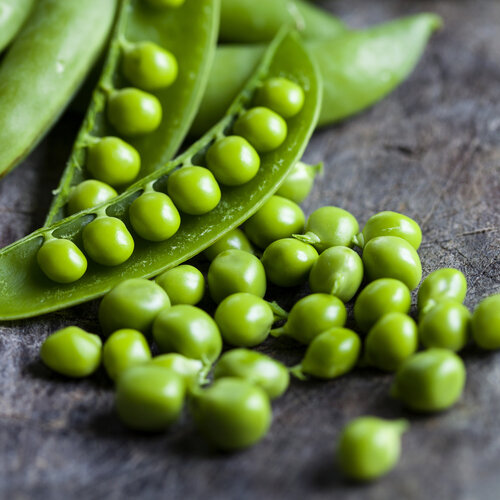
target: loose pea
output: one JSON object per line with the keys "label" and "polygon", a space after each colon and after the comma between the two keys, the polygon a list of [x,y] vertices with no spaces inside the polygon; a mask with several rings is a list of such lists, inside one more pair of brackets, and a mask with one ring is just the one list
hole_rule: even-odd
{"label": "loose pea", "polygon": [[67,209],[68,215],[71,215],[80,211],[97,206],[108,201],[117,196],[117,192],[109,185],[97,180],[90,179],[82,182],[73,188],[68,198]]}
{"label": "loose pea", "polygon": [[412,318],[401,312],[391,312],[382,316],[371,328],[366,338],[365,345],[365,360],[367,364],[385,371],[395,371],[403,362],[417,351],[418,345],[418,333],[417,326]]}
{"label": "loose pea", "polygon": [[245,234],[241,229],[237,228],[226,233],[218,240],[204,251],[204,256],[211,261],[218,255],[224,251],[232,249],[242,250],[247,252],[253,254],[253,247]]}
{"label": "loose pea", "polygon": [[312,291],[319,293],[329,293],[338,297],[344,302],[348,301],[355,295],[361,284],[363,277],[363,262],[357,253],[348,247],[337,246],[329,248],[322,253],[312,267],[309,278],[309,284]]}
{"label": "loose pea", "polygon": [[495,294],[483,299],[476,308],[472,316],[471,327],[473,338],[477,345],[484,349],[489,349],[491,350],[500,348],[500,294]]}
{"label": "loose pea", "polygon": [[89,375],[96,371],[100,364],[102,343],[98,336],[87,332],[75,326],[70,326],[57,331],[49,336],[43,343],[41,347],[40,354],[42,360],[44,364],[54,371],[69,377],[81,378]]}
{"label": "loose pea", "polygon": [[253,255],[242,250],[226,250],[218,255],[211,263],[208,271],[207,280],[211,297],[216,303],[220,303],[225,297],[238,292],[246,292],[262,298],[265,294],[266,290],[266,279],[264,267],[259,259]]}
{"label": "loose pea", "polygon": [[145,337],[139,331],[131,329],[122,329],[114,332],[106,341],[103,347],[103,364],[110,378],[115,381],[127,370],[134,366],[146,363],[151,359],[151,353]]}
{"label": "loose pea", "polygon": [[311,244],[321,253],[329,247],[338,246],[352,247],[354,237],[359,230],[359,226],[357,221],[352,214],[338,207],[330,206],[326,206],[318,209],[311,213],[307,221],[304,235],[295,234],[294,237],[307,243]]}
{"label": "loose pea", "polygon": [[65,239],[51,239],[44,242],[37,254],[37,261],[40,267],[47,277],[53,281],[60,283],[71,283],[78,280],[85,274],[87,267],[87,261],[85,257],[78,247],[72,241]]}
{"label": "loose pea", "polygon": [[208,169],[197,166],[186,166],[175,171],[169,176],[167,189],[169,195],[177,207],[182,211],[191,215],[201,215],[209,212],[217,206],[221,197],[221,193],[220,188],[214,176]]}
{"label": "loose pea", "polygon": [[300,112],[304,103],[304,92],[301,86],[291,80],[281,77],[276,77],[267,79],[257,93],[256,101],[258,105],[267,107],[280,115],[284,118],[291,118]]}
{"label": "loose pea", "polygon": [[129,368],[117,381],[115,400],[115,405],[119,416],[123,423],[133,429],[143,431],[155,432],[164,430],[179,418],[184,404],[186,388],[183,378],[172,370],[151,363]]}
{"label": "loose pea", "polygon": [[407,407],[412,410],[424,412],[441,411],[453,405],[461,396],[465,382],[466,374],[463,362],[456,354],[449,350],[438,348],[433,348],[417,353],[404,361],[397,371],[390,395],[397,398]]}
{"label": "loose pea", "polygon": [[409,423],[404,419],[391,421],[385,420],[376,417],[364,416],[353,420],[344,427],[339,438],[337,449],[337,462],[344,475],[349,478],[360,481],[368,481],[376,479],[392,470],[400,458],[401,448],[401,435],[409,428]]}
{"label": "loose pea", "polygon": [[283,335],[287,335],[304,344],[310,344],[312,340],[320,334],[334,327],[342,327],[345,323],[347,314],[345,307],[342,301],[336,297],[328,294],[315,293],[307,296],[299,300],[292,308],[289,314],[288,319],[284,326],[271,331],[271,334],[276,337]]}
{"label": "loose pea", "polygon": [[141,278],[132,278],[120,283],[104,296],[99,307],[99,322],[104,333],[108,334],[124,328],[137,330],[145,334],[149,333],[155,318],[159,312],[170,305],[169,297],[161,287],[152,281]]}
{"label": "loose pea", "polygon": [[287,368],[281,363],[268,356],[252,350],[246,349],[234,349],[225,352],[217,363],[214,370],[214,380],[227,377],[235,377],[244,379],[256,385],[265,391],[270,399],[274,399],[282,395],[288,387],[289,383],[289,374]]}
{"label": "loose pea", "polygon": [[366,276],[370,281],[380,278],[393,278],[402,281],[411,290],[415,289],[421,280],[422,270],[419,257],[413,246],[404,239],[394,236],[380,236],[369,240],[364,247],[362,258],[364,264]]}
{"label": "loose pea", "polygon": [[451,350],[456,352],[462,349],[467,344],[469,337],[471,315],[468,309],[462,304],[448,299],[438,303],[424,315],[420,322],[418,331],[421,343],[426,347],[438,347]]}
{"label": "loose pea", "polygon": [[93,177],[112,186],[121,186],[132,182],[137,176],[140,170],[141,162],[140,156],[137,150],[129,144],[117,137],[104,137],[89,145],[87,152],[87,156],[86,165],[88,170]]}
{"label": "loose pea", "polygon": [[315,165],[309,165],[300,161],[294,165],[294,166],[283,182],[278,190],[275,194],[281,196],[297,203],[303,202],[311,192],[316,175],[322,171],[323,163],[321,162]]}
{"label": "loose pea", "polygon": [[135,231],[143,238],[150,241],[163,241],[174,235],[180,227],[181,219],[178,211],[171,199],[166,194],[159,192],[145,192],[132,203],[129,209],[130,222]]}
{"label": "loose pea", "polygon": [[269,398],[263,390],[250,382],[239,378],[228,377],[216,380],[211,387],[199,392],[195,397],[191,408],[196,425],[204,436],[216,447],[225,450],[235,450],[249,447],[264,437],[270,427],[272,414]]}
{"label": "loose pea", "polygon": [[124,223],[120,219],[113,217],[103,216],[95,219],[85,226],[82,235],[84,248],[87,254],[97,263],[108,266],[115,266],[124,263],[132,254],[134,250],[134,241]]}
{"label": "loose pea", "polygon": [[157,129],[161,122],[162,118],[162,108],[160,102],[154,95],[135,88],[126,88],[112,91],[108,97],[107,112],[108,119],[113,126],[121,135],[130,136],[137,136],[150,133]]}
{"label": "loose pea", "polygon": [[222,185],[235,186],[244,184],[254,178],[258,171],[260,166],[260,158],[257,152],[251,144],[243,137],[232,135],[217,140],[208,150],[206,156],[207,165],[216,178]]}
{"label": "loose pea", "polygon": [[272,151],[278,148],[285,141],[287,134],[287,125],[284,119],[279,115],[273,111],[265,107],[254,107],[241,115],[234,124],[234,133],[243,137],[260,153],[264,153]]}
{"label": "loose pea", "polygon": [[407,286],[402,282],[398,280],[390,278],[381,278],[370,283],[361,291],[356,300],[354,307],[354,318],[359,328],[362,332],[366,332],[383,316],[392,312],[397,312],[405,314],[410,310],[411,300],[411,295]]}
{"label": "loose pea", "polygon": [[265,269],[267,278],[269,281],[279,286],[286,287],[298,286],[306,281],[313,266],[318,258],[318,253],[311,245],[304,243],[293,238],[284,238],[273,242],[266,248],[261,259]]}
{"label": "loose pea", "polygon": [[151,360],[151,363],[171,370],[181,376],[188,388],[193,388],[197,386],[203,374],[203,364],[200,360],[188,358],[178,353],[169,353],[156,356]]}
{"label": "loose pea", "polygon": [[181,265],[168,270],[158,276],[154,281],[166,291],[170,299],[172,305],[181,304],[195,305],[200,302],[203,297],[205,289],[205,280],[202,273],[197,269],[190,265]]}
{"label": "loose pea", "polygon": [[263,249],[276,240],[290,237],[295,233],[301,233],[304,227],[305,216],[301,208],[295,203],[283,197],[274,195],[251,217],[247,221],[244,226],[245,233],[251,241],[257,246]]}

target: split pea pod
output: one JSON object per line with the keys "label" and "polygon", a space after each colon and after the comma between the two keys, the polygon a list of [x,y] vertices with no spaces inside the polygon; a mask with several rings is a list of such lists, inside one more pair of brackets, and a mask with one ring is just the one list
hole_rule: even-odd
{"label": "split pea pod", "polygon": [[0,3],[0,52],[7,46],[16,35],[26,20],[36,0],[2,0]]}

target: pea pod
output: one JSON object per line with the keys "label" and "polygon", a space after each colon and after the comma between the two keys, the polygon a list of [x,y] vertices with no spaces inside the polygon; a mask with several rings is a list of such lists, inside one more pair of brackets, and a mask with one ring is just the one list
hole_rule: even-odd
{"label": "pea pod", "polygon": [[[29,317],[60,309],[101,296],[119,282],[127,278],[155,276],[164,270],[175,266],[202,251],[226,233],[238,226],[258,209],[273,193],[302,154],[312,133],[319,113],[321,96],[321,83],[318,70],[297,36],[293,34],[281,34],[271,45],[255,74],[249,81],[222,121],[175,160],[136,183],[118,197],[95,208],[80,212],[53,225],[39,230],[0,251],[0,320]],[[77,282],[65,285],[56,284],[44,276],[36,261],[36,255],[46,237],[66,238],[81,246],[83,229],[99,214],[105,214],[128,222],[127,211],[132,202],[146,189],[165,190],[169,171],[201,161],[205,152],[215,139],[227,133],[236,116],[249,106],[256,90],[263,80],[277,75],[284,76],[300,84],[306,93],[303,109],[288,122],[288,133],[284,144],[274,151],[261,155],[261,164],[257,175],[246,184],[222,189],[222,200],[215,209],[201,216],[184,215],[179,231],[167,241],[152,243],[135,237],[135,250],[126,263],[111,267],[102,266],[90,261],[87,271]]]}
{"label": "pea pod", "polygon": [[64,208],[72,187],[91,176],[85,166],[89,142],[100,137],[118,135],[106,117],[106,96],[110,88],[119,88],[131,86],[123,75],[120,60],[124,46],[145,41],[152,42],[174,54],[179,67],[176,80],[172,85],[152,92],[162,105],[163,115],[160,125],[155,131],[140,137],[125,139],[139,152],[141,165],[137,180],[161,167],[172,158],[185,137],[200,101],[208,78],[208,71],[214,55],[219,11],[219,0],[187,0],[180,8],[152,8],[142,0],[125,0],[121,6],[116,27],[103,72],[77,139],[46,220],[46,226],[65,216]]}
{"label": "pea pod", "polygon": [[3,0],[0,4],[0,52],[10,43],[20,29],[30,13],[35,1],[33,0]]}
{"label": "pea pod", "polygon": [[[418,14],[389,22],[359,32],[348,32],[332,39],[316,40],[308,40],[306,44],[318,62],[324,82],[322,107],[317,126],[324,126],[338,121],[362,110],[373,104],[389,93],[403,81],[413,69],[418,61],[432,32],[436,30],[441,24],[440,18],[433,14]],[[254,68],[264,50],[263,46],[253,45],[233,45],[218,48],[205,93],[197,116],[191,128],[191,135],[199,136],[221,117],[232,99],[242,87]]]}
{"label": "pea pod", "polygon": [[114,18],[116,0],[103,1],[99,0],[76,1],[54,0],[39,0],[28,21],[5,56],[0,66],[0,176],[4,175],[18,164],[31,150],[55,121],[75,92],[103,47]]}

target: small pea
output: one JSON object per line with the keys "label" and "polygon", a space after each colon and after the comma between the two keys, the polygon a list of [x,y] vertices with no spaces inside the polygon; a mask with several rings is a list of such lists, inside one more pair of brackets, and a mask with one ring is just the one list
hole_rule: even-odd
{"label": "small pea", "polygon": [[328,294],[315,293],[302,298],[293,306],[288,316],[288,319],[284,326],[271,331],[271,334],[276,337],[283,335],[287,335],[304,344],[310,344],[313,339],[325,331],[335,327],[342,327],[345,323],[347,314],[345,307],[342,301],[336,297]]}
{"label": "small pea", "polygon": [[353,243],[353,239],[359,230],[359,226],[357,221],[352,214],[338,207],[330,206],[326,206],[318,209],[311,213],[307,221],[304,235],[294,234],[294,237],[300,240],[313,245],[320,254],[328,248],[335,246],[341,246],[352,247]]}
{"label": "small pea", "polygon": [[342,429],[337,446],[337,462],[342,472],[346,477],[359,481],[369,481],[379,478],[394,468],[400,458],[401,450],[401,435],[409,428],[409,423],[403,419],[391,421],[369,416],[355,418]]}
{"label": "small pea", "polygon": [[135,88],[125,88],[112,91],[108,97],[107,112],[108,119],[113,126],[121,135],[128,136],[137,136],[147,134],[156,130],[160,125],[162,118],[162,108],[159,100],[154,95]]}
{"label": "small pea", "polygon": [[264,268],[260,260],[252,254],[242,250],[226,250],[218,255],[212,262],[208,270],[207,279],[209,291],[212,298],[216,303],[220,303],[225,297],[238,292],[247,292],[262,298],[265,294],[266,290],[266,277]]}
{"label": "small pea", "polygon": [[115,381],[127,370],[134,366],[146,363],[151,360],[151,353],[147,341],[141,332],[131,329],[122,329],[114,332],[106,341],[103,347],[103,364],[110,378]]}
{"label": "small pea", "polygon": [[363,277],[363,262],[357,253],[348,247],[339,246],[329,248],[322,253],[312,267],[309,278],[309,284],[312,292],[319,293],[329,293],[338,297],[344,302],[348,302],[357,292],[361,284]]}
{"label": "small pea", "polygon": [[245,234],[241,229],[237,228],[226,233],[219,239],[204,251],[204,256],[211,261],[219,254],[226,250],[234,249],[246,251],[247,252],[253,254],[253,247]]}
{"label": "small pea", "polygon": [[317,251],[310,245],[297,240],[293,238],[284,238],[272,242],[265,250],[261,259],[265,269],[267,278],[270,282],[283,287],[290,287],[299,285],[307,281],[310,272],[318,257]]}
{"label": "small pea", "polygon": [[171,199],[166,194],[159,192],[145,192],[132,202],[129,209],[130,222],[134,230],[143,238],[149,241],[163,241],[174,235],[180,227],[181,219],[178,211]]}
{"label": "small pea", "polygon": [[321,162],[315,165],[309,165],[300,161],[293,166],[293,167],[275,194],[288,199],[296,203],[301,203],[306,199],[312,190],[315,178],[318,174],[322,172],[323,167],[323,163]]}
{"label": "small pea", "polygon": [[170,299],[172,305],[182,304],[195,305],[200,302],[203,297],[205,289],[205,280],[202,273],[192,265],[181,265],[168,270],[158,276],[154,281],[166,291]]}
{"label": "small pea", "polygon": [[187,387],[192,389],[197,386],[204,374],[203,371],[203,364],[200,360],[188,358],[178,353],[169,353],[156,356],[151,360],[151,364],[157,365],[171,370],[181,376]]}
{"label": "small pea", "polygon": [[500,294],[495,294],[483,299],[476,308],[473,313],[471,323],[472,336],[476,344],[482,348],[491,350],[500,348]]}
{"label": "small pea", "polygon": [[100,365],[101,359],[102,342],[98,336],[87,332],[80,328],[75,326],[70,326],[57,331],[49,336],[43,343],[41,347],[40,354],[43,363],[52,370],[65,376],[77,378],[85,377],[95,372]]}
{"label": "small pea", "polygon": [[179,209],[185,213],[192,215],[201,215],[209,212],[217,206],[221,198],[221,193],[220,188],[213,174],[207,168],[196,166],[186,166],[175,171],[169,176],[167,188],[168,194]]}
{"label": "small pea", "polygon": [[402,281],[411,290],[415,289],[418,285],[421,279],[422,273],[421,263],[418,255],[413,246],[404,239],[394,236],[380,236],[369,240],[364,247],[362,258],[364,264],[366,277],[371,281],[380,278],[393,278]]}
{"label": "small pea", "polygon": [[68,215],[97,206],[110,200],[117,196],[117,192],[109,185],[97,180],[90,179],[82,182],[72,188],[68,198],[67,209]]}
{"label": "small pea", "polygon": [[105,295],[99,306],[99,322],[104,333],[108,334],[121,329],[135,329],[147,335],[150,331],[154,320],[159,312],[170,305],[169,297],[161,287],[152,281],[142,278],[133,278],[121,282]]}
{"label": "small pea", "polygon": [[247,220],[244,226],[244,230],[249,239],[257,246],[263,249],[276,240],[290,237],[295,233],[301,233],[304,227],[305,216],[301,208],[295,203],[283,197],[274,195],[251,217]]}
{"label": "small pea", "polygon": [[114,217],[102,216],[95,219],[85,226],[82,235],[84,249],[91,259],[102,265],[109,266],[115,266],[124,263],[132,254],[134,250],[134,241],[127,228],[123,222],[119,219]]}
{"label": "small pea", "polygon": [[191,406],[192,413],[196,424],[201,433],[215,446],[223,450],[234,450],[246,448],[254,444],[264,437],[270,427],[272,416],[271,406],[267,394],[259,387],[244,379],[228,377],[216,380],[211,387],[201,391],[195,396]]}
{"label": "small pea", "polygon": [[287,125],[284,119],[279,115],[273,111],[265,107],[254,107],[241,115],[236,121],[234,125],[234,133],[243,137],[260,153],[264,153],[272,151],[282,145],[286,138],[287,134]]}
{"label": "small pea", "polygon": [[449,350],[438,348],[433,348],[417,353],[409,358],[398,368],[391,391],[391,395],[397,398],[409,409],[422,412],[431,412],[440,411],[448,408],[458,401],[461,395],[465,384],[466,374],[463,362],[456,354]]}
{"label": "small pea", "polygon": [[256,101],[258,105],[266,107],[277,113],[286,119],[294,116],[300,112],[303,106],[305,97],[302,87],[296,83],[286,78],[280,77],[274,77],[266,80],[258,91]]}
{"label": "small pea", "polygon": [[60,283],[71,283],[76,281],[84,275],[87,269],[87,260],[82,252],[72,241],[65,239],[57,239],[53,238],[44,242],[37,254],[37,261],[41,269],[47,277],[53,281]]}
{"label": "small pea", "polygon": [[243,137],[232,135],[217,140],[208,150],[206,156],[207,166],[221,184],[229,186],[235,186],[244,184],[254,178],[258,171],[260,166],[260,158],[257,152],[251,144]]}

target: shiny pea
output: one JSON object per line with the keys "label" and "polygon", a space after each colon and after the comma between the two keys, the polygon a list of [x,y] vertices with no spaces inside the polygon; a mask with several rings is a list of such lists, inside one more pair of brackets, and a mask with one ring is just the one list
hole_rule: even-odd
{"label": "shiny pea", "polygon": [[247,252],[253,254],[253,247],[245,234],[241,229],[237,228],[226,233],[219,239],[205,250],[203,254],[207,259],[211,261],[219,254],[226,250],[234,249],[246,251]]}
{"label": "shiny pea", "polygon": [[168,270],[158,276],[154,281],[166,291],[170,299],[172,305],[181,304],[195,305],[200,302],[203,297],[205,289],[205,280],[203,275],[196,267],[189,265],[181,265]]}
{"label": "shiny pea", "polygon": [[84,275],[87,269],[87,260],[81,251],[72,241],[65,239],[57,239],[53,238],[45,241],[37,253],[37,262],[41,269],[47,277],[53,281],[60,283],[71,283],[76,281]]}
{"label": "shiny pea", "polygon": [[494,294],[482,300],[473,312],[471,324],[472,335],[476,344],[482,348],[491,350],[500,348],[500,294]]}
{"label": "shiny pea", "polygon": [[189,389],[197,386],[203,374],[203,364],[200,360],[188,358],[178,353],[169,353],[156,356],[151,360],[151,364],[157,365],[171,370],[181,376]]}
{"label": "shiny pea", "polygon": [[97,180],[91,179],[82,182],[73,188],[72,189],[68,198],[67,209],[68,215],[71,215],[80,211],[97,206],[110,200],[117,196],[117,191],[107,184]]}
{"label": "shiny pea", "polygon": [[304,92],[301,86],[294,82],[286,78],[280,77],[274,77],[266,80],[258,91],[256,99],[257,104],[268,108],[277,113],[285,119],[290,118],[299,113],[303,106],[304,102]]}
{"label": "shiny pea", "polygon": [[302,203],[308,196],[312,189],[316,175],[322,171],[323,163],[321,162],[315,165],[309,165],[299,160],[294,166],[281,185],[275,194],[288,199],[296,203]]}

